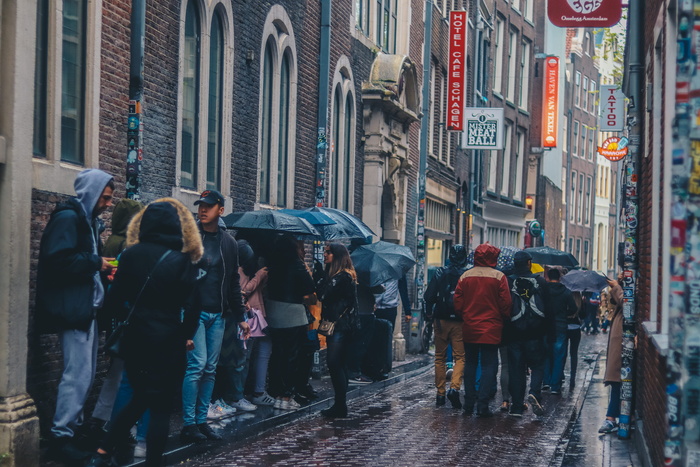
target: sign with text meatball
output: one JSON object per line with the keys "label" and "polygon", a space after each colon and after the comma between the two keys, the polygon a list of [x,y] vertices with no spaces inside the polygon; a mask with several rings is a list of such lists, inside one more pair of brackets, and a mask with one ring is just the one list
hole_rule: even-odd
{"label": "sign with text meatball", "polygon": [[545,59],[544,82],[544,92],[542,132],[542,143],[543,147],[553,148],[557,146],[558,121],[559,87],[559,58],[550,56]]}
{"label": "sign with text meatball", "polygon": [[463,10],[450,12],[449,47],[448,88],[448,106],[447,131],[462,131],[464,126],[463,117],[463,113],[465,104],[466,84],[465,76],[466,74],[466,52],[467,12]]}
{"label": "sign with text meatball", "polygon": [[504,148],[504,112],[503,108],[465,108],[465,129],[463,139],[463,149],[469,149],[497,150]]}
{"label": "sign with text meatball", "polygon": [[602,85],[600,88],[600,104],[601,110],[600,131],[620,131],[624,129],[625,125],[624,119],[625,107],[625,97],[618,85]]}
{"label": "sign with text meatball", "polygon": [[547,9],[549,20],[556,26],[570,28],[601,27],[609,27],[615,25],[620,21],[622,12],[622,0],[549,0]]}

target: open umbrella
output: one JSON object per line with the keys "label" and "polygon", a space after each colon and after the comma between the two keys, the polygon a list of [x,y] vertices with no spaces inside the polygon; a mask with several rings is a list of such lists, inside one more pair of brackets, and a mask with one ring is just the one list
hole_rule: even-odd
{"label": "open umbrella", "polygon": [[[500,251],[497,261],[496,269],[503,272],[512,272],[514,269],[514,256],[517,251],[520,251],[520,248],[509,246],[503,246],[499,247]],[[474,263],[474,253],[472,250],[467,257],[467,262],[469,268],[473,267]]]}
{"label": "open umbrella", "polygon": [[321,234],[308,222],[304,219],[280,212],[276,210],[261,210],[257,211],[235,212],[222,218],[227,228],[270,231],[298,235],[313,235],[317,236]]}
{"label": "open umbrella", "polygon": [[561,278],[561,283],[574,292],[582,292],[584,291],[599,292],[603,289],[608,286],[608,278],[605,276],[594,271],[588,270],[572,270]]}
{"label": "open umbrella", "polygon": [[331,219],[336,223],[325,225],[316,225],[317,229],[320,233],[323,240],[330,241],[343,239],[347,240],[356,239],[360,240],[371,241],[371,237],[375,235],[371,229],[359,219],[353,215],[343,210],[331,208],[313,207],[305,210],[314,213],[322,213]]}
{"label": "open umbrella", "polygon": [[578,261],[572,254],[546,246],[539,247],[527,248],[524,250],[530,254],[533,262],[543,265],[556,265],[571,268],[578,266]]}
{"label": "open umbrella", "polygon": [[287,209],[281,209],[280,212],[305,219],[311,224],[315,226],[324,225],[329,225],[336,224],[336,221],[335,221],[325,214],[321,212],[314,212],[305,210]]}
{"label": "open umbrella", "polygon": [[391,279],[401,279],[411,267],[416,264],[414,257],[411,251],[408,247],[387,242],[380,241],[375,243],[358,247],[352,252],[351,257],[355,269],[358,275],[358,282],[372,287],[381,284]]}

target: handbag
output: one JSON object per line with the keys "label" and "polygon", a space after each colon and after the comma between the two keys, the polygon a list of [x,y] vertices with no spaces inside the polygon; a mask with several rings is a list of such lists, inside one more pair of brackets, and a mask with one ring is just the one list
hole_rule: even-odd
{"label": "handbag", "polygon": [[340,315],[336,321],[332,321],[324,319],[321,319],[317,330],[319,334],[328,337],[332,336],[334,333],[336,323],[341,319],[344,314],[353,307],[347,307]]}
{"label": "handbag", "polygon": [[248,314],[248,324],[250,328],[250,337],[265,337],[267,333],[268,324],[261,310],[255,308],[251,308]]}
{"label": "handbag", "polygon": [[160,264],[172,251],[167,249],[156,263],[147,277],[146,280],[138,293],[125,320],[118,323],[110,336],[106,340],[104,346],[104,350],[109,356],[123,358],[121,342],[126,328],[133,313],[140,297],[151,277],[153,273]]}

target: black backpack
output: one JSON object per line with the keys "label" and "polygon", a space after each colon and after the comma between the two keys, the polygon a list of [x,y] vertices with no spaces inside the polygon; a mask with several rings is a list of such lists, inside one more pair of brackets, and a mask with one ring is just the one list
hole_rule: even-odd
{"label": "black backpack", "polygon": [[513,281],[511,292],[512,301],[511,326],[518,331],[527,332],[541,330],[545,323],[544,302],[540,286],[535,277],[516,277]]}
{"label": "black backpack", "polygon": [[458,271],[458,273],[454,274],[452,269],[445,268],[441,277],[438,292],[438,300],[440,312],[439,319],[461,319],[457,314],[454,307],[454,292],[461,276],[464,271]]}

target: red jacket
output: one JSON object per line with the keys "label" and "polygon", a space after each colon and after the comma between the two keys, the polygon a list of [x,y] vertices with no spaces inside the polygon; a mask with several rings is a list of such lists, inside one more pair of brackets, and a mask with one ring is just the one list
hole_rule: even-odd
{"label": "red jacket", "polygon": [[495,267],[500,250],[494,246],[487,244],[482,244],[476,248],[474,256],[475,267],[465,272],[461,277],[455,290],[454,299],[455,309],[461,314],[463,322],[463,339],[465,343],[488,344],[500,344],[505,320],[510,318],[512,302],[507,277]]}

